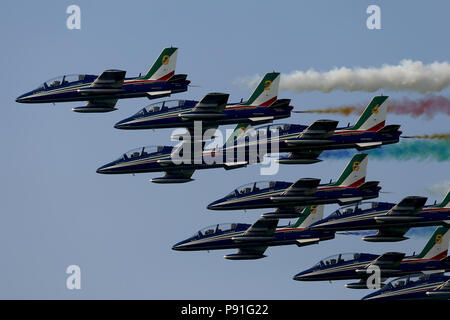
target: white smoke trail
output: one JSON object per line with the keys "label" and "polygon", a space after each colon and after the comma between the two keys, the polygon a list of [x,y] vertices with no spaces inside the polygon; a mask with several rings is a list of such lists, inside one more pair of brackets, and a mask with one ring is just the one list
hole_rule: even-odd
{"label": "white smoke trail", "polygon": [[[403,60],[397,65],[389,65],[385,64],[378,68],[368,67],[370,68],[355,67],[350,69],[346,67],[335,68],[329,71],[321,72],[311,69],[307,71],[294,71],[288,74],[282,74],[281,78],[280,87],[280,91],[291,91],[300,93],[308,91],[313,91],[330,92],[335,90],[350,91],[360,91],[373,92],[383,89],[393,91],[412,91],[421,93],[432,92],[438,92],[450,86],[450,64],[447,62],[434,62],[426,65],[422,61]],[[251,88],[255,88],[261,77],[259,76],[239,78],[234,83],[238,85],[245,84]]]}

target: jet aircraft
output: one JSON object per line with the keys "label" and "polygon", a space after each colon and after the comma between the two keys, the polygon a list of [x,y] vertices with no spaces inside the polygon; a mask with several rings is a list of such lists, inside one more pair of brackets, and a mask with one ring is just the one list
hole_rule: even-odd
{"label": "jet aircraft", "polygon": [[414,274],[421,272],[430,273],[440,273],[450,271],[450,256],[447,257],[450,237],[450,227],[437,227],[420,254],[406,257],[404,253],[390,252],[380,255],[365,253],[361,253],[339,254],[322,260],[314,266],[295,275],[293,279],[300,281],[351,280],[355,279],[361,281],[354,283],[350,283],[346,285],[347,288],[358,289],[367,289],[367,279],[373,272],[367,272],[371,266],[376,266],[380,268],[380,274],[383,281],[390,277],[395,277]]}
{"label": "jet aircraft", "polygon": [[18,97],[15,102],[26,103],[48,103],[78,101],[88,101],[86,106],[71,109],[76,112],[86,113],[109,112],[117,109],[115,107],[118,99],[128,98],[145,97],[153,99],[170,96],[172,94],[186,91],[190,82],[185,74],[179,74],[175,75],[175,71],[177,56],[177,48],[170,47],[163,50],[148,72],[144,76],[140,76],[132,78],[125,78],[126,71],[118,70],[106,70],[100,76],[87,74],[79,75],[66,75],[45,82],[37,88]]}
{"label": "jet aircraft", "polygon": [[172,249],[179,251],[213,250],[226,249],[238,249],[237,253],[227,255],[223,257],[230,260],[240,260],[259,259],[267,256],[263,254],[269,246],[276,246],[296,244],[299,247],[318,243],[321,241],[333,239],[336,233],[332,232],[310,232],[308,226],[314,222],[321,219],[323,215],[323,206],[309,206],[304,209],[301,216],[293,225],[282,226],[278,226],[279,219],[273,219],[261,218],[251,225],[250,224],[236,223],[223,225],[219,224],[204,228],[191,237],[174,245]]}
{"label": "jet aircraft", "polygon": [[[365,109],[358,120],[355,125],[341,128],[337,128],[338,121],[332,120],[318,120],[309,126],[294,124],[275,124],[252,128],[247,128],[246,132],[243,136],[236,140],[235,145],[239,146],[246,145],[248,149],[253,144],[258,144],[265,143],[267,146],[267,153],[271,153],[271,146],[275,139],[278,146],[277,153],[284,153],[289,152],[289,156],[279,158],[276,161],[282,164],[306,164],[315,163],[321,161],[318,157],[323,151],[328,150],[344,149],[355,148],[360,151],[379,147],[383,145],[397,143],[402,132],[399,131],[400,125],[391,125],[385,126],[387,110],[387,106],[384,102],[389,97],[385,96],[376,96]],[[253,139],[249,139],[252,135],[257,137]],[[227,148],[232,148],[235,146],[231,146]]]}
{"label": "jet aircraft", "polygon": [[369,199],[378,197],[381,188],[378,181],[365,182],[367,168],[368,158],[367,154],[357,154],[350,161],[337,181],[319,185],[321,179],[307,178],[300,179],[293,183],[280,181],[262,182],[254,182],[243,186],[234,190],[226,196],[209,204],[207,208],[211,210],[235,210],[244,209],[277,208],[277,212],[272,214],[263,216],[272,218],[277,217],[296,217],[305,206],[315,204],[324,204],[337,203],[341,204],[357,202],[363,199]]}
{"label": "jet aircraft", "polygon": [[440,274],[422,274],[410,275],[395,279],[390,282],[378,290],[364,297],[363,300],[410,300],[414,299],[427,300],[450,300],[450,277],[442,273]]}
{"label": "jet aircraft", "polygon": [[247,102],[243,102],[224,105],[219,105],[205,101],[200,105],[198,101],[188,100],[171,100],[154,103],[142,109],[134,115],[119,122],[115,125],[115,128],[122,129],[145,129],[174,128],[181,127],[186,128],[193,127],[195,121],[202,121],[203,127],[217,127],[218,125],[237,124],[242,122],[259,123],[263,123],[270,122],[274,120],[289,117],[293,108],[290,104],[290,99],[277,99],[280,75],[279,73],[273,72],[266,74],[257,87]]}
{"label": "jet aircraft", "polygon": [[358,204],[340,209],[321,221],[310,227],[317,230],[342,231],[363,230],[378,230],[375,235],[364,236],[362,239],[370,242],[387,242],[400,241],[408,239],[404,235],[410,228],[432,226],[450,226],[450,190],[443,201],[439,204],[425,206],[427,199],[426,197],[410,196],[403,199],[397,204],[389,203],[384,203]]}
{"label": "jet aircraft", "polygon": [[[193,181],[192,176],[195,170],[201,169],[222,168],[229,170],[243,167],[247,165],[248,161],[241,161],[236,153],[231,157],[224,154],[215,155],[215,149],[204,150],[204,141],[199,141],[201,147],[200,151],[201,157],[197,159],[195,148],[195,137],[192,137],[188,140],[184,140],[178,147],[168,146],[151,146],[134,149],[124,154],[117,159],[104,165],[97,169],[97,173],[108,174],[128,174],[158,172],[166,172],[163,177],[154,178],[149,181],[156,183],[183,183]],[[220,103],[226,103],[226,99],[228,95],[220,94],[213,94]],[[242,126],[238,125],[232,134],[228,139],[234,139],[235,134],[238,134],[241,130]],[[183,152],[187,149],[191,153],[189,156]],[[205,99],[211,100],[208,94],[199,104]]]}

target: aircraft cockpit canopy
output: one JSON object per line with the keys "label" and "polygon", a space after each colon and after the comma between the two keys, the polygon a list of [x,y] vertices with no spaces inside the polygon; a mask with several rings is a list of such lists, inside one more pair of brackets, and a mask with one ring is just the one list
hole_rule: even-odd
{"label": "aircraft cockpit canopy", "polygon": [[65,85],[72,84],[76,82],[81,82],[85,80],[95,81],[94,80],[98,77],[94,75],[76,74],[72,74],[70,75],[66,75],[57,77],[49,80],[45,82],[40,86],[39,85],[38,90],[42,90],[50,88],[63,86]]}
{"label": "aircraft cockpit canopy", "polygon": [[255,182],[247,184],[237,188],[227,195],[227,197],[236,196],[258,191],[262,189],[266,189],[275,187],[276,186],[278,182],[276,181],[262,181],[258,182]]}
{"label": "aircraft cockpit canopy", "polygon": [[342,207],[334,212],[328,217],[331,218],[335,218],[346,215],[356,213],[360,211],[366,210],[373,209],[378,207],[378,202],[361,202],[363,203],[359,203],[346,206]]}
{"label": "aircraft cockpit canopy", "polygon": [[153,153],[160,153],[166,151],[167,146],[144,146],[146,147],[142,147],[131,150],[122,155],[123,156],[118,159],[121,160],[126,160],[135,158],[147,155]]}
{"label": "aircraft cockpit canopy", "polygon": [[415,275],[411,275],[398,278],[391,281],[384,287],[383,288],[384,290],[389,289],[399,288],[416,282],[428,280],[431,276],[428,274],[417,274]]}
{"label": "aircraft cockpit canopy", "polygon": [[339,254],[328,257],[318,262],[314,267],[326,267],[343,262],[352,260],[359,259],[360,255],[360,253],[345,253],[343,254]]}
{"label": "aircraft cockpit canopy", "polygon": [[242,230],[246,230],[247,226],[245,224],[235,223],[224,223],[222,224],[217,224],[206,227],[198,231],[194,236],[195,237],[199,237],[211,235],[223,232],[234,231]]}
{"label": "aircraft cockpit canopy", "polygon": [[161,111],[165,111],[172,108],[182,107],[185,103],[185,100],[165,100],[167,101],[162,101],[150,104],[145,107],[136,114],[137,115],[143,115],[149,113],[157,112]]}

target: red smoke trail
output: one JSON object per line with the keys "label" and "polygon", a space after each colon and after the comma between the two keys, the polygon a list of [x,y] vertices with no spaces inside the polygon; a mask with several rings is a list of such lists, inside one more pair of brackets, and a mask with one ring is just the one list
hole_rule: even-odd
{"label": "red smoke trail", "polygon": [[405,97],[402,101],[394,100],[388,104],[388,112],[395,114],[402,115],[410,115],[416,117],[424,115],[428,117],[428,118],[432,118],[435,114],[440,113],[450,115],[450,99],[446,97],[433,95],[417,100],[411,100]]}
{"label": "red smoke trail", "polygon": [[[388,112],[392,114],[403,115],[409,115],[413,117],[416,117],[424,115],[429,119],[440,113],[450,115],[450,99],[446,97],[442,96],[431,95],[424,98],[416,100],[412,100],[408,98],[405,98],[401,100],[387,100],[388,108]],[[348,115],[352,113],[360,115],[365,107],[366,106],[344,105],[345,106],[336,107],[312,109],[301,111],[296,111],[299,113],[326,113]]]}

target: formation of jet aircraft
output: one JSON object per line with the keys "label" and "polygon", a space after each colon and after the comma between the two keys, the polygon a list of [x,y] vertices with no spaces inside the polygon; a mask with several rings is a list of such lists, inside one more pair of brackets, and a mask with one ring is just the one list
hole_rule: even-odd
{"label": "formation of jet aircraft", "polygon": [[[426,205],[427,197],[409,196],[396,203],[364,201],[378,197],[381,189],[378,181],[366,181],[368,155],[360,153],[353,156],[337,181],[324,184],[318,178],[302,178],[293,183],[282,181],[254,182],[235,189],[228,195],[209,204],[207,208],[211,210],[238,210],[271,208],[275,211],[265,213],[253,224],[240,223],[218,224],[203,229],[172,247],[175,251],[190,251],[236,249],[236,253],[224,255],[228,260],[251,260],[263,258],[268,247],[288,245],[306,246],[333,239],[341,232],[349,233],[361,230],[377,230],[376,234],[366,235],[363,240],[371,242],[394,242],[408,239],[405,235],[410,228],[437,226],[435,231],[420,254],[410,256],[397,252],[387,252],[381,255],[366,253],[339,254],[322,260],[314,266],[295,275],[293,280],[304,281],[358,280],[345,286],[354,289],[368,289],[368,270],[374,266],[380,268],[381,281],[400,276],[362,299],[450,299],[450,277],[443,274],[450,271],[450,259],[447,255],[450,237],[450,191],[440,204]],[[292,112],[291,99],[278,99],[280,72],[268,72],[262,79],[247,101],[228,103],[228,93],[209,92],[200,101],[183,99],[158,101],[144,107],[135,114],[116,123],[114,128],[126,130],[185,128],[187,133],[175,137],[183,141],[176,146],[163,145],[137,148],[123,154],[117,159],[98,168],[97,174],[126,174],[163,172],[164,176],[151,179],[153,183],[183,183],[193,181],[192,176],[195,170],[216,168],[233,169],[261,162],[263,157],[270,154],[289,154],[275,159],[279,164],[312,164],[322,161],[319,157],[324,150],[353,149],[361,151],[398,143],[402,133],[398,124],[386,125],[387,107],[387,96],[375,96],[353,126],[338,127],[338,121],[326,119],[318,120],[309,125],[295,124],[266,124],[277,120],[290,117]],[[73,108],[76,113],[97,113],[114,111],[119,99],[145,97],[149,99],[158,99],[187,91],[190,84],[186,74],[175,74],[178,48],[170,47],[164,49],[146,74],[130,78],[125,77],[127,71],[111,69],[98,74],[66,75],[45,82],[37,88],[19,96],[15,101],[21,103],[48,103],[85,101],[86,105]],[[221,147],[205,148],[206,142],[216,136],[204,137],[207,130],[216,130],[219,126],[232,124],[237,126],[225,143]],[[337,204],[344,206],[324,218],[325,204]],[[297,219],[293,224],[279,225],[280,219]],[[251,153],[257,150],[256,160]],[[198,123],[202,129],[197,133]]]}

